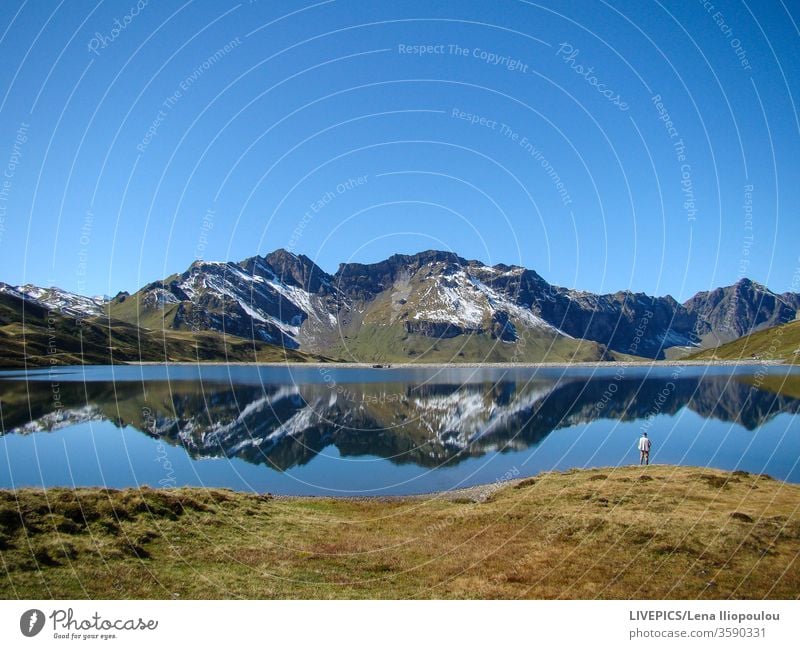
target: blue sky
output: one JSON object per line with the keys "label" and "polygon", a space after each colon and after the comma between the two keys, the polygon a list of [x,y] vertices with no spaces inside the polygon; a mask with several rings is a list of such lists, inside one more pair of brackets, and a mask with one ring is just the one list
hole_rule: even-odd
{"label": "blue sky", "polygon": [[685,299],[697,291],[751,277],[777,291],[800,290],[798,200],[800,133],[796,108],[800,79],[799,12],[778,2],[596,2],[246,2],[22,2],[7,0],[0,6],[1,100],[0,107],[0,281],[52,285],[87,294],[114,294],[185,269],[194,259],[237,260],[283,247],[306,254],[331,273],[341,261],[368,262],[430,248],[453,250],[468,258],[528,266],[558,285],[603,292],[628,289]]}

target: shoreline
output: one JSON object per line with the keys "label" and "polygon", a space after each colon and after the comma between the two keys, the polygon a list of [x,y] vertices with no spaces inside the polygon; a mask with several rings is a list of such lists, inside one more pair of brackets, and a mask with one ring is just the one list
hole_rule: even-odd
{"label": "shoreline", "polygon": [[111,367],[150,367],[154,366],[197,367],[245,367],[331,369],[372,369],[377,370],[418,369],[565,369],[642,368],[677,367],[798,367],[797,364],[778,359],[750,359],[720,360],[663,360],[641,361],[590,361],[526,363],[518,362],[480,362],[416,363],[412,362],[392,363],[346,362],[326,362],[270,361],[266,362],[248,361],[141,361],[99,365],[93,364],[35,365],[31,364],[26,367],[0,366],[0,374],[72,368]]}
{"label": "shoreline", "polygon": [[[547,477],[562,476],[572,476],[581,477],[607,474],[608,478],[613,478],[615,473],[626,473],[638,470],[645,472],[649,470],[661,471],[670,470],[674,473],[686,471],[710,471],[731,476],[746,475],[772,481],[776,484],[796,488],[799,484],[776,478],[766,473],[754,473],[742,470],[729,470],[705,466],[652,463],[648,465],[628,464],[617,466],[603,466],[542,471],[529,476],[500,480],[447,490],[430,491],[416,494],[390,495],[337,496],[333,495],[290,495],[271,493],[251,494],[257,497],[268,497],[280,501],[320,501],[325,500],[349,502],[390,503],[437,501],[462,503],[468,501],[477,504],[487,501],[495,494],[508,489],[518,489]],[[247,495],[249,492],[234,492]],[[194,487],[184,487],[189,490]]]}
{"label": "shoreline", "polygon": [[459,502],[469,500],[475,503],[484,502],[500,491],[518,488],[547,477],[564,476],[589,476],[597,474],[607,474],[611,477],[616,473],[624,473],[637,470],[646,471],[650,470],[679,472],[688,471],[710,471],[731,476],[746,475],[766,479],[788,487],[800,487],[800,483],[795,483],[777,478],[765,473],[756,473],[740,470],[729,470],[706,466],[652,463],[648,465],[632,464],[617,466],[604,466],[547,470],[528,476],[511,478],[450,489],[407,494],[361,495],[311,494],[303,495],[266,492],[239,491],[225,487],[187,485],[172,487],[156,487],[146,484],[124,487],[84,486],[62,486],[38,487],[0,488],[0,494],[31,493],[45,493],[51,491],[78,491],[119,493],[138,492],[150,492],[172,494],[180,492],[193,493],[220,492],[234,494],[238,497],[293,502],[310,502],[333,501],[337,502],[394,503],[429,501]]}
{"label": "shoreline", "polygon": [[592,361],[527,363],[515,362],[466,362],[444,363],[384,363],[379,367],[375,367],[379,363],[357,362],[298,362],[294,361],[278,362],[238,362],[216,361],[184,362],[171,362],[147,361],[124,363],[130,366],[176,365],[187,366],[246,366],[366,369],[413,369],[464,368],[533,369],[553,369],[623,367],[664,367],[687,366],[780,366],[793,367],[793,364],[778,360],[754,360],[698,360],[624,361]]}

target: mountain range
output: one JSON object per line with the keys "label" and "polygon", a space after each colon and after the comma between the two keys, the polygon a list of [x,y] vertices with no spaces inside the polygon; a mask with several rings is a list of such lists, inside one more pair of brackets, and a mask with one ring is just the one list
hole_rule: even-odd
{"label": "mountain range", "polygon": [[376,362],[423,361],[518,361],[522,362],[604,360],[638,358],[659,359],[719,345],[759,330],[796,320],[800,306],[800,293],[777,294],[746,278],[733,285],[701,292],[681,304],[670,296],[658,297],[624,291],[608,294],[596,294],[552,285],[533,270],[503,263],[491,266],[444,251],[427,251],[412,255],[394,255],[379,263],[342,263],[334,274],[326,273],[309,258],[281,249],[237,262],[196,261],[185,271],[146,285],[131,295],[125,291],[110,299],[84,297],[54,288],[0,284],[0,294],[83,323],[105,322],[111,332],[117,323],[139,328],[144,334],[182,332],[187,336],[216,332],[230,338],[349,361]]}

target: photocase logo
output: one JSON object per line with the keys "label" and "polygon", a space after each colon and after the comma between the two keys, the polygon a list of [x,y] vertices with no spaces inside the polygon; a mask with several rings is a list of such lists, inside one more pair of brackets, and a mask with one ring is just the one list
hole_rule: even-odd
{"label": "photocase logo", "polygon": [[45,616],[43,612],[37,609],[31,609],[26,611],[21,615],[20,622],[20,629],[23,635],[27,637],[31,637],[35,636],[43,629],[45,622]]}

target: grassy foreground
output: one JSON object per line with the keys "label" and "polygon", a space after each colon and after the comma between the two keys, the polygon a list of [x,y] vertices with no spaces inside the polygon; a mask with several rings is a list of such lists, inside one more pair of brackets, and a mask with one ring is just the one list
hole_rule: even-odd
{"label": "grassy foreground", "polygon": [[800,594],[800,488],[762,476],[689,467],[653,466],[549,473],[512,483],[490,485],[444,496],[370,500],[339,500],[316,498],[278,498],[202,489],[119,491],[95,489],[0,492],[0,596],[7,598],[723,598],[797,598]]}

